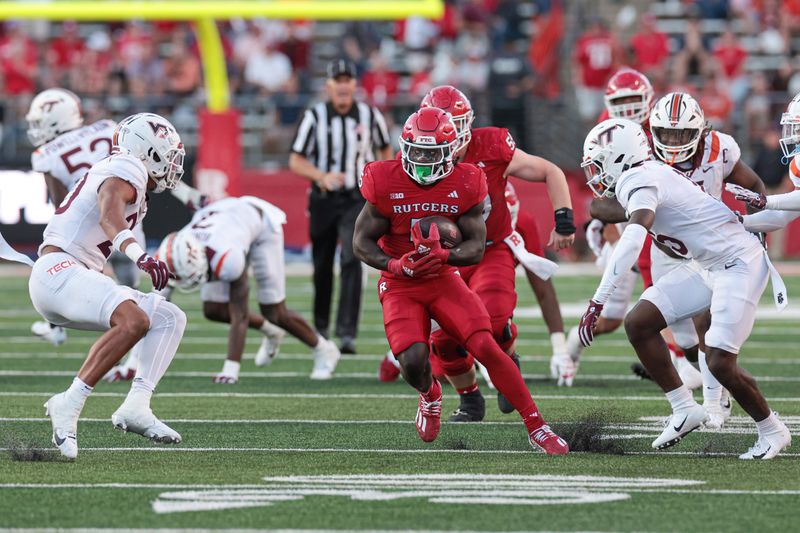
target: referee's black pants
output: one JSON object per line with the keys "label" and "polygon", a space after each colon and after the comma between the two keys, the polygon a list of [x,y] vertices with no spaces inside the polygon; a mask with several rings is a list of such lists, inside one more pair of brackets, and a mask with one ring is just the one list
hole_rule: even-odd
{"label": "referee's black pants", "polygon": [[347,191],[335,191],[324,193],[312,187],[309,200],[310,232],[314,270],[313,278],[314,288],[314,323],[317,330],[326,337],[329,333],[330,312],[333,287],[333,266],[337,243],[341,243],[340,265],[341,269],[341,284],[335,334],[340,338],[347,337],[355,338],[357,334],[362,294],[362,265],[359,259],[355,256],[352,245],[355,222],[365,202],[358,189]]}

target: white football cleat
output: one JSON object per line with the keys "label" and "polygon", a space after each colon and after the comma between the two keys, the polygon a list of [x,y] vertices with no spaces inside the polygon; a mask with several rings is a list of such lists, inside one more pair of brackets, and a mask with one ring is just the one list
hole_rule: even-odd
{"label": "white football cleat", "polygon": [[45,415],[50,417],[53,431],[52,436],[52,442],[59,450],[62,455],[69,459],[74,459],[78,456],[77,435],[77,424],[81,409],[79,406],[70,404],[65,393],[62,392],[51,397],[44,405],[46,411]]}
{"label": "white football cleat", "polygon": [[689,433],[697,429],[706,422],[708,415],[704,407],[698,404],[696,404],[690,408],[673,413],[666,423],[666,427],[660,436],[652,442],[652,447],[656,449],[664,449],[672,446],[678,443],[685,436]]}
{"label": "white football cleat", "polygon": [[739,456],[739,459],[748,460],[766,460],[774,458],[783,450],[791,446],[791,435],[788,429],[783,422],[780,422],[780,428],[776,431],[759,437],[753,447],[743,454]]}
{"label": "white football cleat", "polygon": [[309,379],[318,380],[327,380],[332,379],[335,370],[341,357],[339,349],[333,341],[321,337],[318,345],[313,349],[314,357],[314,365]]}
{"label": "white football cleat", "polygon": [[560,356],[553,356],[550,363],[551,367],[551,373],[554,366],[556,368],[557,384],[559,386],[571,387],[575,376],[577,372],[578,366],[569,355],[565,354]]}
{"label": "white football cleat", "polygon": [[171,444],[176,443],[180,443],[182,439],[178,433],[156,418],[149,407],[141,406],[128,405],[124,404],[111,416],[112,422],[116,429],[126,432],[136,433],[145,437],[154,442]]}
{"label": "white football cleat", "polygon": [[255,357],[255,365],[260,367],[270,365],[279,353],[280,345],[285,335],[284,331],[276,327],[273,331],[265,335]]}
{"label": "white football cleat", "polygon": [[223,373],[216,374],[212,379],[212,382],[218,384],[236,384],[238,381],[238,376],[231,375]]}
{"label": "white football cleat", "polygon": [[31,332],[36,336],[51,343],[55,346],[59,346],[67,341],[67,333],[64,327],[53,325],[45,321],[35,321],[31,327]]}

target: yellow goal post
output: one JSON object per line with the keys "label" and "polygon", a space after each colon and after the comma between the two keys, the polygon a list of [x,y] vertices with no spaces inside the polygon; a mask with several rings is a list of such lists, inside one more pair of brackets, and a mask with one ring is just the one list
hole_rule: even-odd
{"label": "yellow goal post", "polygon": [[444,12],[443,0],[262,0],[240,1],[196,0],[192,1],[176,0],[108,0],[79,0],[23,1],[5,0],[0,2],[0,20],[32,19],[89,21],[154,20],[193,21],[195,25],[204,73],[208,109],[212,112],[223,112],[229,108],[230,96],[223,48],[215,20],[265,18],[287,20],[302,19],[325,20],[395,20],[413,16],[440,18]]}

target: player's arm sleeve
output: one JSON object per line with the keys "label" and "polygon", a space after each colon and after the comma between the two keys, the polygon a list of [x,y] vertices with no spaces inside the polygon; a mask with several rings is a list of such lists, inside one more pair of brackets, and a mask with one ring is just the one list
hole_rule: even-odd
{"label": "player's arm sleeve", "polygon": [[291,147],[291,152],[296,153],[305,157],[309,155],[313,150],[314,144],[316,125],[316,117],[311,109],[307,109],[304,113],[303,117],[297,128]]}
{"label": "player's arm sleeve", "polygon": [[768,232],[775,231],[784,227],[794,220],[800,217],[800,211],[787,211],[765,210],[754,214],[743,216],[743,224],[747,230],[753,232]]}
{"label": "player's arm sleeve", "polygon": [[605,268],[602,279],[592,299],[601,304],[605,303],[619,283],[621,278],[634,267],[639,256],[647,235],[647,229],[640,224],[630,223],[625,229],[617,242]]}
{"label": "player's arm sleeve", "polygon": [[773,210],[800,211],[800,189],[784,194],[767,196],[766,209]]}
{"label": "player's arm sleeve", "polygon": [[372,126],[373,131],[372,135],[374,147],[378,149],[383,149],[391,145],[391,141],[385,119],[380,111],[376,107],[369,108],[371,112]]}

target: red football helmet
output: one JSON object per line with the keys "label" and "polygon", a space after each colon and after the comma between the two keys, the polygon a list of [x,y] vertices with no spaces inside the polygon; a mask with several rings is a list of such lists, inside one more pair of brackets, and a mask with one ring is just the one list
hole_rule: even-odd
{"label": "red football helmet", "polygon": [[428,185],[444,178],[451,173],[454,167],[453,157],[458,139],[455,126],[449,112],[433,107],[421,109],[410,116],[405,123],[400,138],[402,166],[405,171],[413,180],[423,185]]}
{"label": "red football helmet", "polygon": [[651,83],[645,75],[633,69],[625,67],[617,71],[611,78],[608,83],[605,94],[605,104],[610,118],[619,118],[631,120],[643,125],[649,117],[654,97],[654,93]]}
{"label": "red football helmet", "polygon": [[505,200],[511,216],[511,225],[515,228],[517,223],[520,207],[520,202],[514,187],[511,182],[507,182],[505,192]]}
{"label": "red football helmet", "polygon": [[458,149],[467,145],[471,139],[471,126],[474,119],[474,113],[470,101],[461,91],[450,85],[441,85],[433,88],[426,94],[421,103],[421,108],[432,107],[439,108],[450,113],[456,128],[459,141]]}

